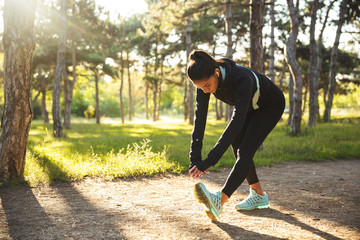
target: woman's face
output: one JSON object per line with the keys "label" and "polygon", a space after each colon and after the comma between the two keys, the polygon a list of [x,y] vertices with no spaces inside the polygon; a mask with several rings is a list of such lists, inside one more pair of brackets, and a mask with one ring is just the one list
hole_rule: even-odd
{"label": "woman's face", "polygon": [[199,80],[197,80],[193,81],[194,85],[198,88],[202,89],[204,93],[215,93],[218,87],[219,75],[218,69],[216,69],[214,74],[209,77],[210,78],[206,78]]}

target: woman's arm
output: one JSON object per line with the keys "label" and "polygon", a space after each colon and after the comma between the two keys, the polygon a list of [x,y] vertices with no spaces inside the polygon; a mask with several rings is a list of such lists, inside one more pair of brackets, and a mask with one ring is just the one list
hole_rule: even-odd
{"label": "woman's arm", "polygon": [[215,165],[219,160],[234,140],[240,131],[243,125],[249,107],[251,103],[254,87],[256,87],[255,80],[251,77],[240,79],[238,85],[235,90],[236,98],[235,106],[232,117],[230,121],[222,135],[214,147],[210,152],[205,160],[196,165],[199,170],[204,171],[210,167]]}
{"label": "woman's arm", "polygon": [[196,98],[195,121],[193,130],[192,134],[192,138],[190,150],[190,168],[195,165],[193,164],[196,162],[202,161],[201,151],[202,149],[202,143],[206,124],[208,108],[209,101],[210,95],[209,93],[204,93],[201,89],[197,89]]}

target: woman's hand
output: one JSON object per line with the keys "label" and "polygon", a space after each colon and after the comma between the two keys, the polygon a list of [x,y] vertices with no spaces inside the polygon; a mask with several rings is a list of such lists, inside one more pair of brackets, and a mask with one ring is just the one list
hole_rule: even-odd
{"label": "woman's hand", "polygon": [[203,172],[197,168],[196,164],[195,166],[192,167],[189,171],[190,177],[196,179],[197,179],[203,176],[204,173],[208,173],[207,174],[209,173],[208,170],[206,170]]}

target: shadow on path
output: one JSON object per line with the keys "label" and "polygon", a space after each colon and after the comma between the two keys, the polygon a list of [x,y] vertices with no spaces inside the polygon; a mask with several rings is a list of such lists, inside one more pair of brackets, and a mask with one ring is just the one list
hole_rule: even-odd
{"label": "shadow on path", "polygon": [[11,239],[63,239],[65,238],[63,229],[51,220],[34,195],[30,187],[25,186],[13,188],[9,187],[0,188],[0,195],[2,206],[4,210],[9,232]]}
{"label": "shadow on path", "polygon": [[225,232],[233,239],[265,239],[269,240],[274,239],[286,239],[284,238],[280,238],[258,233],[251,231],[246,230],[237,226],[222,222],[214,222],[214,224]]}
{"label": "shadow on path", "polygon": [[288,214],[285,214],[277,210],[270,208],[266,209],[257,209],[250,211],[242,211],[238,213],[240,213],[249,216],[257,217],[262,218],[271,218],[284,221],[294,226],[297,226],[316,235],[325,239],[330,239],[341,240],[341,238],[336,237],[328,233],[308,225],[300,221],[294,217]]}
{"label": "shadow on path", "polygon": [[[31,188],[27,186],[22,186],[14,188],[0,188],[0,195],[11,237],[14,239],[113,239],[125,239],[114,223],[113,215],[110,213],[98,208],[84,198],[82,194],[74,188],[73,183],[59,183],[43,189],[36,188],[39,193],[38,199],[34,194]],[[66,177],[66,173],[61,171],[60,167],[55,164],[45,156],[41,156],[36,158],[45,168],[45,172],[50,175],[59,174]],[[52,198],[52,202],[57,199],[60,204],[46,205],[46,198]],[[41,194],[45,194],[47,196],[41,200]]]}

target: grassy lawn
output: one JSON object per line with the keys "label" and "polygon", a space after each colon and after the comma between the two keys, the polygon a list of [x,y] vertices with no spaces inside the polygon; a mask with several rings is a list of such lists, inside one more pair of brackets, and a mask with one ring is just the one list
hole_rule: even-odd
{"label": "grassy lawn", "polygon": [[[82,121],[74,119],[71,130],[65,130],[65,137],[61,139],[52,138],[52,124],[44,124],[40,121],[33,121],[30,132],[25,173],[25,181],[32,185],[77,179],[81,179],[85,177],[101,177],[109,180],[119,177],[132,177],[165,173],[178,173],[187,171],[189,162],[188,158],[192,127],[181,121],[169,121],[165,120],[155,123],[126,123],[125,125],[108,123],[97,125],[92,122]],[[331,123],[323,124],[318,124],[316,128],[308,128],[304,125],[302,129],[303,135],[296,137],[291,136],[285,119],[281,121],[265,141],[265,149],[257,152],[254,159],[257,166],[271,165],[278,162],[293,161],[317,161],[331,159],[360,158],[360,118],[358,112],[345,118],[336,118]],[[210,151],[227,125],[224,121],[209,120],[206,129],[203,151],[203,158]],[[235,161],[230,147],[216,167],[226,166],[231,167]]]}

